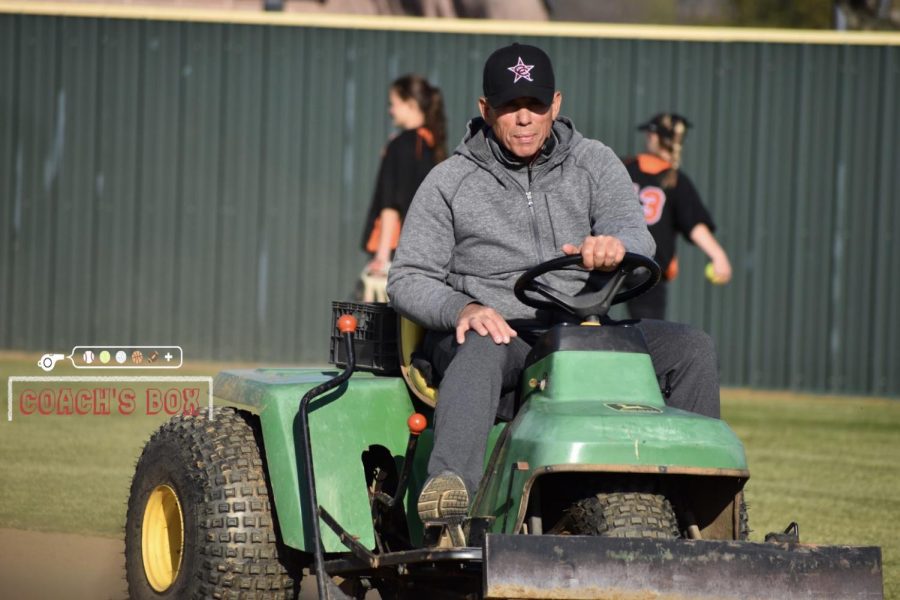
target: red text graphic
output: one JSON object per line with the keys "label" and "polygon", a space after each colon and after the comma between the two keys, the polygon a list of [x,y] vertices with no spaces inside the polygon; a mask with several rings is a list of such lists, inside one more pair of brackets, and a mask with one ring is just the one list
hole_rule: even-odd
{"label": "red text graphic", "polygon": [[23,415],[110,415],[114,413],[128,415],[138,412],[148,415],[166,414],[170,415],[183,414],[197,414],[200,409],[200,399],[201,389],[197,387],[149,388],[136,393],[131,387],[97,387],[79,389],[67,388],[25,389],[18,396],[19,412]]}

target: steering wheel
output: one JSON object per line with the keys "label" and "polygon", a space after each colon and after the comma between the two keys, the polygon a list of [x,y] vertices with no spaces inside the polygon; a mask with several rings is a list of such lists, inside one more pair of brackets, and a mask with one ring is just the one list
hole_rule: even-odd
{"label": "steering wheel", "polygon": [[[647,291],[657,283],[661,276],[661,269],[654,260],[642,255],[626,252],[624,258],[614,271],[609,272],[611,277],[600,290],[582,293],[575,296],[564,294],[536,280],[540,276],[553,271],[560,271],[582,263],[581,254],[569,255],[550,260],[531,268],[520,276],[515,283],[514,292],[518,300],[532,308],[553,310],[559,308],[577,317],[590,322],[599,322],[599,318],[606,315],[612,305],[627,301]],[[619,292],[627,276],[642,267],[648,271],[647,277],[639,283]],[[541,295],[548,300],[540,300],[528,295],[529,293]]]}

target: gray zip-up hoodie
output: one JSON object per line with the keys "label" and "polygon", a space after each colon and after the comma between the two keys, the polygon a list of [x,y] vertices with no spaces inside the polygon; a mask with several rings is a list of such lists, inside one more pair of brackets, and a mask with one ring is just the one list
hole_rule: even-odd
{"label": "gray zip-up hoodie", "polygon": [[[565,243],[580,244],[587,235],[613,235],[621,240],[626,250],[652,257],[656,246],[647,228],[636,193],[627,171],[613,151],[599,141],[584,138],[565,117],[554,121],[551,138],[538,158],[530,165],[518,164],[502,150],[482,118],[471,120],[466,135],[451,157],[434,168],[419,187],[404,221],[400,241],[389,273],[387,293],[395,310],[432,330],[452,330],[463,307],[475,301],[495,309],[507,319],[536,319],[536,310],[519,302],[512,291],[516,279],[527,269],[563,254],[561,248]],[[542,281],[564,293],[573,294],[584,288],[587,273],[581,270],[547,274]]]}

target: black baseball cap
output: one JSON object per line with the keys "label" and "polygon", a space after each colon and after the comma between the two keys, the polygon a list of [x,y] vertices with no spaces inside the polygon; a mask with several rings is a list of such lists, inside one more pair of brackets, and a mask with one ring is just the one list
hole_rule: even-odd
{"label": "black baseball cap", "polygon": [[533,97],[548,106],[552,104],[555,91],[555,79],[550,59],[544,51],[534,46],[515,43],[492,52],[484,65],[483,80],[483,93],[489,104],[495,108],[513,100],[523,97]]}
{"label": "black baseball cap", "polygon": [[675,133],[675,128],[678,123],[682,123],[685,130],[693,125],[685,117],[676,113],[660,113],[638,126],[638,130],[656,133],[662,138],[673,138]]}

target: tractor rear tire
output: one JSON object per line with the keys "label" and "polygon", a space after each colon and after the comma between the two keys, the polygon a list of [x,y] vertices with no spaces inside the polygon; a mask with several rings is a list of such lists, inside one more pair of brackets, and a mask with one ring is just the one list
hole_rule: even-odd
{"label": "tractor rear tire", "polygon": [[663,495],[648,493],[626,492],[602,493],[578,501],[568,510],[569,529],[573,534],[609,537],[671,539],[679,537],[679,531],[675,514],[670,502]]}
{"label": "tractor rear tire", "polygon": [[300,567],[289,550],[278,541],[278,533],[270,501],[265,469],[260,449],[261,439],[255,435],[253,418],[230,408],[216,409],[212,422],[204,415],[174,417],[155,432],[144,448],[133,477],[127,512],[125,538],[126,578],[132,600],[155,599],[219,598],[263,600],[293,598],[299,593]]}

